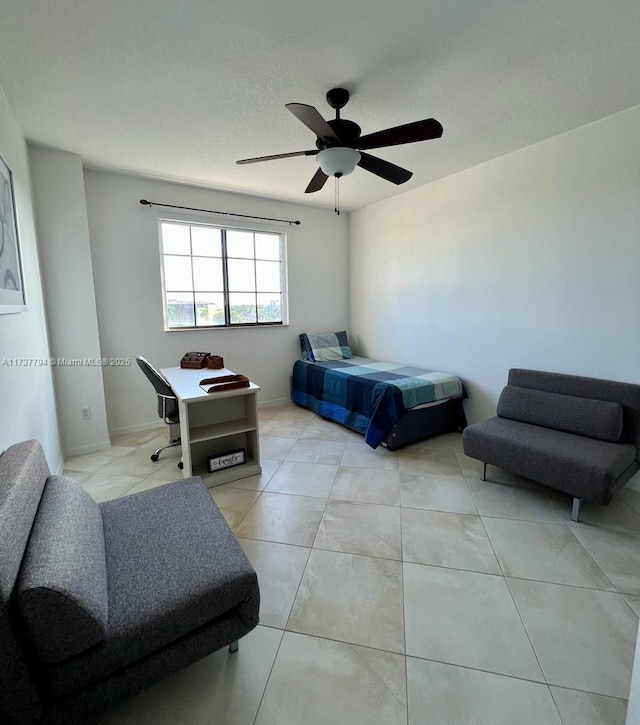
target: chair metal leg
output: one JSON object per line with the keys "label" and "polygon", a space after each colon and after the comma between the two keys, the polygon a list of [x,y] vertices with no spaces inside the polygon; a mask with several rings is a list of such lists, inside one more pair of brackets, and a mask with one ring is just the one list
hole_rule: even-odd
{"label": "chair metal leg", "polygon": [[482,481],[486,481],[486,468],[487,464],[483,462],[482,466],[481,479]]}
{"label": "chair metal leg", "polygon": [[153,453],[150,458],[154,462],[158,460],[160,453],[164,450],[173,447],[181,445],[181,441],[182,440],[178,439],[173,441],[168,444],[157,449]]}
{"label": "chair metal leg", "polygon": [[581,499],[574,497],[572,504],[572,512],[571,517],[574,522],[579,522],[579,513],[580,509]]}
{"label": "chair metal leg", "polygon": [[238,641],[235,641],[229,645],[229,652],[232,653],[237,652],[238,650]]}

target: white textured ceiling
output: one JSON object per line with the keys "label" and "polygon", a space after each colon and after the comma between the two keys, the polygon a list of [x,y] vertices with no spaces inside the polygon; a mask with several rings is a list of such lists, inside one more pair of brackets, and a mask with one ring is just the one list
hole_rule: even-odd
{"label": "white textured ceiling", "polygon": [[443,139],[371,152],[414,171],[412,180],[399,188],[360,169],[341,181],[342,209],[354,209],[493,158],[640,103],[640,12],[637,0],[279,0],[0,0],[0,82],[28,139],[78,153],[92,165],[332,207],[333,183],[312,196],[302,193],[317,167],[314,158],[303,157],[244,166],[235,165],[236,159],[313,148],[314,135],[283,107],[286,102],[313,104],[327,118],[334,117],[324,98],[328,88],[344,85],[353,95],[342,115],[362,125],[362,134],[432,116],[444,125]]}

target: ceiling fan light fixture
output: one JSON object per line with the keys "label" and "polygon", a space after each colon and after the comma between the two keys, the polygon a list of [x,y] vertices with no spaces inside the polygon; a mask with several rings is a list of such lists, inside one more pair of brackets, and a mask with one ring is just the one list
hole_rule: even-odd
{"label": "ceiling fan light fixture", "polygon": [[361,157],[360,152],[354,149],[346,147],[331,147],[322,150],[317,154],[316,159],[323,172],[328,176],[345,176],[353,172]]}
{"label": "ceiling fan light fixture", "polygon": [[330,176],[336,178],[336,196],[338,192],[338,179],[353,172],[356,165],[368,172],[396,185],[407,183],[413,175],[410,171],[366,152],[372,149],[408,144],[440,138],[444,132],[442,126],[436,119],[430,118],[389,128],[362,136],[360,126],[352,121],[341,118],[340,111],[349,100],[349,91],[343,88],[333,88],[327,94],[327,102],[336,112],[336,118],[330,121],[325,120],[315,107],[301,103],[287,103],[286,108],[316,136],[315,148],[306,150],[238,160],[239,165],[302,156],[315,156],[320,166],[305,189],[306,194],[321,191]]}

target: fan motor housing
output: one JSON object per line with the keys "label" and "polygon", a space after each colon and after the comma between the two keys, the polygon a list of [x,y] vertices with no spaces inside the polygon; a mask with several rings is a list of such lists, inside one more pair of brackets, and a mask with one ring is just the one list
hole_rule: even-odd
{"label": "fan motor housing", "polygon": [[317,139],[316,146],[321,149],[333,146],[352,146],[360,136],[361,132],[361,127],[356,123],[346,119],[334,119],[326,121],[339,138],[339,143],[336,139],[328,138]]}

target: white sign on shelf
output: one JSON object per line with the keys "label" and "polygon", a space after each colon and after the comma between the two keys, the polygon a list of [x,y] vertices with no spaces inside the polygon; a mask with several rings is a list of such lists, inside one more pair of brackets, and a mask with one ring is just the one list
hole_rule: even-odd
{"label": "white sign on shelf", "polygon": [[213,456],[208,457],[208,469],[210,473],[225,469],[245,463],[246,458],[244,449],[237,450]]}

